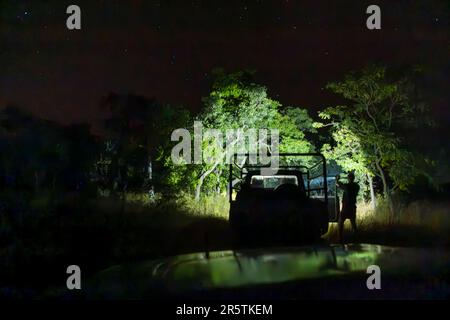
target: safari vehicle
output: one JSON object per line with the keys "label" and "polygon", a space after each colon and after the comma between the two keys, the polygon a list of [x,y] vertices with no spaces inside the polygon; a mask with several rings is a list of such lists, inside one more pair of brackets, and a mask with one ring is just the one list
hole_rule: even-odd
{"label": "safari vehicle", "polygon": [[330,179],[327,175],[326,159],[321,153],[285,153],[279,154],[280,162],[275,174],[264,175],[261,170],[262,166],[248,165],[243,160],[239,166],[236,156],[233,162],[229,167],[229,197],[230,205],[229,220],[240,241],[248,244],[266,242],[273,244],[297,244],[301,242],[307,242],[316,241],[328,231],[328,223],[337,221],[338,210],[335,186],[329,186]]}

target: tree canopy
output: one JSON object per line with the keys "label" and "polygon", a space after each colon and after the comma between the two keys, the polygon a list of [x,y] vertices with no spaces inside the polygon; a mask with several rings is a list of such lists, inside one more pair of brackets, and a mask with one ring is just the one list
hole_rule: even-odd
{"label": "tree canopy", "polygon": [[[222,136],[226,138],[228,130],[236,129],[244,131],[265,129],[270,130],[276,129],[279,133],[279,151],[308,152],[312,150],[312,145],[305,137],[303,130],[313,131],[312,120],[305,109],[288,107],[283,109],[281,103],[269,97],[266,86],[255,83],[251,72],[245,71],[227,74],[220,70],[215,73],[215,79],[210,94],[203,99],[204,109],[197,119],[201,121],[204,127],[218,130]],[[200,166],[199,175],[196,191],[196,198],[199,198],[205,180],[209,178],[210,185],[209,189],[220,193],[225,187],[226,183],[225,167],[226,147],[240,147],[247,145],[245,152],[258,151],[256,145],[246,137],[241,137],[237,135],[229,139],[223,139],[222,145],[218,146],[214,139],[204,139],[203,144],[204,157],[215,157],[214,162]],[[271,152],[271,143],[259,137],[258,143],[263,146],[266,142],[267,147]],[[239,148],[235,148],[238,153]]]}
{"label": "tree canopy", "polygon": [[416,177],[423,172],[414,153],[406,144],[408,128],[419,126],[419,119],[426,117],[424,105],[416,103],[412,100],[411,87],[407,78],[393,79],[388,77],[385,67],[373,66],[364,69],[360,72],[347,75],[343,81],[330,83],[327,88],[348,100],[348,104],[329,107],[319,113],[320,118],[325,121],[318,126],[330,126],[334,144],[324,144],[322,151],[329,157],[333,159],[345,169],[354,171],[369,178],[376,176],[381,179],[383,186],[383,194],[389,198],[393,190],[398,189],[406,190],[413,182]]}

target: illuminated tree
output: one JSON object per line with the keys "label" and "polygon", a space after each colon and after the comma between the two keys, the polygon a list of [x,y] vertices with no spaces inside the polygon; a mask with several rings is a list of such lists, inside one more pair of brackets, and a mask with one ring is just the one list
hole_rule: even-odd
{"label": "illuminated tree", "polygon": [[396,189],[406,190],[422,171],[417,165],[413,151],[405,145],[407,129],[418,126],[418,118],[426,118],[425,114],[426,108],[421,104],[413,103],[411,97],[411,87],[406,79],[391,81],[387,78],[385,68],[372,66],[359,73],[353,73],[345,77],[344,81],[329,84],[327,88],[349,100],[349,105],[330,107],[319,113],[320,117],[326,121],[326,126],[331,126],[331,131],[336,144],[332,147],[325,144],[324,151],[333,157],[344,168],[366,174],[369,179],[375,175],[381,179],[383,186],[383,193],[390,205],[392,211],[391,197],[392,191]]}
{"label": "illuminated tree", "polygon": [[[306,153],[314,151],[314,147],[311,142],[313,137],[317,132],[313,120],[309,115],[306,109],[294,107],[288,107],[279,112],[275,119],[275,127],[280,129],[280,152],[293,153]],[[291,159],[285,159],[295,161],[296,164],[302,164],[307,165],[309,161],[314,159],[302,158],[295,158]],[[298,161],[303,161],[302,163],[298,163]]]}
{"label": "illuminated tree", "polygon": [[[259,84],[254,83],[250,72],[238,72],[226,75],[223,71],[219,70],[214,73],[216,77],[210,95],[203,100],[205,105],[204,110],[198,118],[206,128],[218,129],[225,138],[228,129],[239,129],[245,132],[251,129],[278,129],[280,137],[280,151],[301,152],[307,152],[311,150],[312,146],[306,139],[301,127],[312,130],[312,121],[305,110],[294,108],[289,108],[284,111],[280,111],[281,104],[277,101],[270,98],[267,93],[267,88]],[[207,179],[211,176],[210,182],[218,192],[225,187],[226,179],[224,162],[225,156],[225,142],[229,148],[241,143],[239,135],[228,141],[224,138],[222,146],[218,146],[212,139],[203,141],[203,156],[216,159],[213,163],[201,165],[196,190],[196,199],[199,199],[202,187]],[[266,142],[259,140],[260,145]],[[248,144],[248,140],[243,140]]]}
{"label": "illuminated tree", "polygon": [[[206,130],[209,128],[219,130],[223,137],[226,137],[226,131],[232,129],[245,131],[251,129],[260,129],[264,128],[269,129],[271,123],[276,114],[279,106],[278,102],[271,99],[267,96],[266,88],[251,81],[252,77],[251,73],[247,72],[238,72],[230,74],[226,74],[221,70],[215,70],[215,79],[209,96],[203,99],[205,107],[199,118]],[[203,165],[199,174],[195,197],[199,200],[201,189],[206,179],[212,174],[216,176],[215,181],[219,182],[225,167],[225,144],[230,148],[234,148],[239,141],[243,141],[244,138],[237,135],[227,140],[223,138],[223,145],[217,145],[213,139],[204,139],[202,146],[203,157],[215,159],[211,163],[207,163]]]}
{"label": "illuminated tree", "polygon": [[376,207],[376,200],[373,180],[376,170],[372,163],[363,151],[361,142],[359,137],[346,127],[346,126],[336,123],[331,135],[331,137],[334,142],[333,147],[331,144],[327,143],[322,146],[322,152],[327,159],[336,161],[336,162],[343,170],[348,172],[350,171],[354,172],[357,178],[357,181],[362,181],[367,180],[369,187],[372,207]]}

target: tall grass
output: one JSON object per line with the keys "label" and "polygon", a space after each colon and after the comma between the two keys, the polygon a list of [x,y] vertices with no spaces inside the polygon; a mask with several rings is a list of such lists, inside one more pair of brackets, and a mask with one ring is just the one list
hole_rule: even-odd
{"label": "tall grass", "polygon": [[186,211],[193,215],[207,217],[205,216],[220,218],[228,220],[229,210],[229,202],[227,197],[223,195],[214,195],[200,198],[197,202],[192,196],[188,195],[184,195],[183,197],[179,198],[177,203],[182,207],[186,209]]}
{"label": "tall grass", "polygon": [[[394,211],[392,215],[387,204],[383,199],[378,199],[376,209],[373,209],[370,203],[362,202],[358,203],[357,210],[357,220],[358,230],[357,234],[352,234],[350,224],[347,220],[344,230],[347,241],[358,242],[364,242],[405,245],[425,245],[429,244],[450,245],[450,202],[435,202],[423,200],[406,203],[398,202],[394,203]],[[333,243],[339,240],[337,224],[331,224],[326,239]]]}
{"label": "tall grass", "polygon": [[[228,198],[222,195],[204,197],[198,202],[188,195],[182,195],[169,201],[155,201],[144,195],[136,195],[128,194],[125,199],[105,197],[90,200],[74,199],[58,206],[56,211],[37,216],[33,214],[14,226],[4,215],[0,221],[2,233],[0,251],[0,282],[7,286],[22,284],[26,285],[45,286],[52,282],[60,281],[59,276],[64,268],[75,262],[82,266],[86,276],[113,264],[136,260],[150,259],[183,253],[234,248],[235,238],[228,224]],[[407,204],[397,205],[394,217],[390,217],[387,205],[381,199],[374,211],[368,203],[358,203],[357,221],[359,226],[359,233],[352,235],[347,224],[345,242],[374,243],[392,245],[450,245],[450,202],[442,202],[418,201]],[[337,224],[331,224],[325,239],[331,243],[338,242]],[[29,273],[28,267],[32,264],[35,272]],[[35,274],[41,274],[36,279]]]}
{"label": "tall grass", "polygon": [[[217,194],[201,197],[199,201],[196,201],[192,195],[184,193],[180,194],[175,198],[165,201],[159,193],[152,197],[147,193],[137,193],[127,192],[125,195],[126,210],[136,211],[135,210],[141,211],[143,210],[152,211],[155,207],[164,208],[170,211],[181,211],[185,214],[200,217],[212,217],[224,219],[228,219],[229,209],[229,201],[225,194]],[[110,201],[108,196],[103,196],[103,202]]]}
{"label": "tall grass", "polygon": [[[0,248],[0,298],[3,286],[23,286],[43,287],[60,281],[60,276],[68,265],[76,263],[81,266],[86,276],[114,264],[138,260],[152,259],[184,253],[212,250],[230,249],[233,245],[233,238],[226,219],[228,215],[228,203],[225,197],[204,198],[199,203],[186,196],[168,201],[154,201],[145,195],[127,194],[125,198],[103,197],[89,200],[85,199],[78,199],[60,205],[57,211],[37,216],[29,216],[19,224],[13,225],[0,214],[0,230],[14,228],[12,232],[3,232],[2,241]],[[33,266],[34,273],[27,272],[29,265]],[[36,279],[35,274],[41,275]]]}
{"label": "tall grass", "polygon": [[[379,197],[375,210],[369,202],[359,202],[357,208],[357,222],[359,231],[355,236],[351,232],[348,220],[345,226],[345,233],[348,241],[406,245],[450,244],[450,201],[444,202],[438,202],[425,200],[415,201],[407,203],[399,201],[394,201],[394,211],[391,215],[387,202]],[[160,212],[159,217],[168,225],[177,226],[181,221],[172,220],[171,213],[175,212],[182,213],[183,219],[194,218],[198,221],[212,219],[218,219],[224,222],[223,226],[227,229],[226,219],[228,219],[229,207],[228,198],[224,195],[205,196],[196,202],[192,196],[185,194],[168,202],[161,202],[157,207],[144,196],[127,196],[127,211],[136,212],[142,211],[143,216],[155,216],[155,212]],[[339,241],[337,224],[332,223],[329,228],[329,232],[324,236],[330,243]],[[152,220],[139,223],[148,226],[154,225],[156,221]],[[203,233],[209,232],[205,223]]]}

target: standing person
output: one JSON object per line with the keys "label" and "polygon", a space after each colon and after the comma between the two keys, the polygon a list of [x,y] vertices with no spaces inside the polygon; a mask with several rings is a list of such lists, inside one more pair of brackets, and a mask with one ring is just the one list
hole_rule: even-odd
{"label": "standing person", "polygon": [[347,176],[348,180],[348,183],[341,183],[339,174],[336,177],[336,186],[344,191],[342,199],[342,209],[340,213],[338,222],[339,226],[339,233],[340,241],[343,242],[343,229],[345,220],[348,219],[350,220],[352,227],[353,233],[356,233],[357,229],[356,220],[356,206],[357,196],[360,188],[358,184],[354,182],[355,178],[354,173],[349,172]]}

